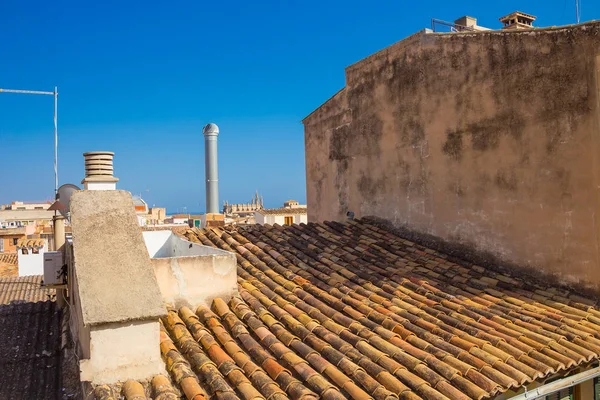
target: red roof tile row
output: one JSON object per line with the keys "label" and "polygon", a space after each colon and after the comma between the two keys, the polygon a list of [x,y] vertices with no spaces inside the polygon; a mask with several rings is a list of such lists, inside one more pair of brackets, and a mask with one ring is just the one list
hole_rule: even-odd
{"label": "red roof tile row", "polygon": [[187,237],[192,241],[234,252],[238,261],[239,296],[227,303],[217,298],[210,307],[172,309],[162,321],[161,350],[175,390],[181,389],[187,399],[221,398],[266,399],[277,398],[307,399],[321,397],[327,399],[483,399],[590,364],[600,357],[600,312],[595,300],[583,298],[567,290],[524,281],[514,276],[502,275],[475,265],[457,265],[444,255],[403,239],[381,228],[363,221],[285,226],[257,226],[225,230],[188,230]]}

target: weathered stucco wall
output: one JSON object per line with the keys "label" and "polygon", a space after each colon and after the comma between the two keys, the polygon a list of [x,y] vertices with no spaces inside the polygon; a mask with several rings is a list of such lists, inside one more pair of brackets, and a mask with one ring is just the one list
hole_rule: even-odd
{"label": "weathered stucco wall", "polygon": [[235,255],[229,252],[195,243],[183,239],[169,230],[161,231],[145,231],[143,235],[162,297],[164,302],[179,307],[184,305],[194,309],[201,304],[210,305],[215,297],[219,297],[227,301],[238,294],[237,287],[237,263]]}
{"label": "weathered stucco wall", "polygon": [[95,384],[109,384],[128,379],[138,380],[147,379],[155,375],[165,373],[164,363],[161,358],[160,349],[160,326],[158,321],[134,321],[127,323],[115,323],[91,327],[90,333],[91,345],[89,349],[90,355],[89,359],[80,359],[81,380],[91,382]]}
{"label": "weathered stucco wall", "polygon": [[418,33],[347,68],[346,87],[304,120],[309,221],[346,219],[346,211],[353,211],[357,217],[375,216],[389,220],[396,225],[486,252],[501,261],[551,274],[565,282],[600,289],[599,234],[599,161],[598,70],[600,63],[600,22],[571,27],[530,31],[447,34]]}

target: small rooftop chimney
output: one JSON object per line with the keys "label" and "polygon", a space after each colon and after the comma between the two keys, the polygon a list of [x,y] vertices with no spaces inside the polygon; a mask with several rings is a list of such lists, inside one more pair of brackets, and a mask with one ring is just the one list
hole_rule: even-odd
{"label": "small rooftop chimney", "polygon": [[83,154],[85,161],[85,171],[86,175],[81,183],[84,184],[84,190],[115,190],[118,179],[113,176],[113,162],[114,152],[99,151],[97,152],[87,152]]}
{"label": "small rooftop chimney", "polygon": [[502,17],[498,20],[504,24],[503,29],[509,30],[518,29],[529,29],[533,28],[533,23],[536,19],[536,17],[522,12],[517,11]]}
{"label": "small rooftop chimney", "polygon": [[213,123],[209,123],[203,128],[203,132],[205,140],[205,164],[206,186],[206,214],[219,214],[218,187],[218,176],[217,153],[217,137],[219,133],[219,129],[217,125]]}

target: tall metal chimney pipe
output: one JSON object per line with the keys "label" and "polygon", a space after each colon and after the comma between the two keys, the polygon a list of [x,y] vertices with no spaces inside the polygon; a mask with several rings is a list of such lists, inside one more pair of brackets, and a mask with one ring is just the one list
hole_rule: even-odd
{"label": "tall metal chimney pipe", "polygon": [[218,184],[217,145],[217,138],[219,131],[217,124],[209,123],[203,128],[203,132],[205,140],[205,164],[206,186],[206,213],[219,213]]}

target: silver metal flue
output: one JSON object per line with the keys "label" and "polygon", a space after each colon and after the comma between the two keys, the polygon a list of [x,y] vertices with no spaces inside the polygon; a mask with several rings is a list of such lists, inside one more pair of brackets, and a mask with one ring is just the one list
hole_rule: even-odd
{"label": "silver metal flue", "polygon": [[206,185],[206,213],[219,213],[218,176],[217,137],[219,133],[219,129],[217,125],[213,123],[209,123],[203,128],[203,132],[205,140],[205,163]]}

